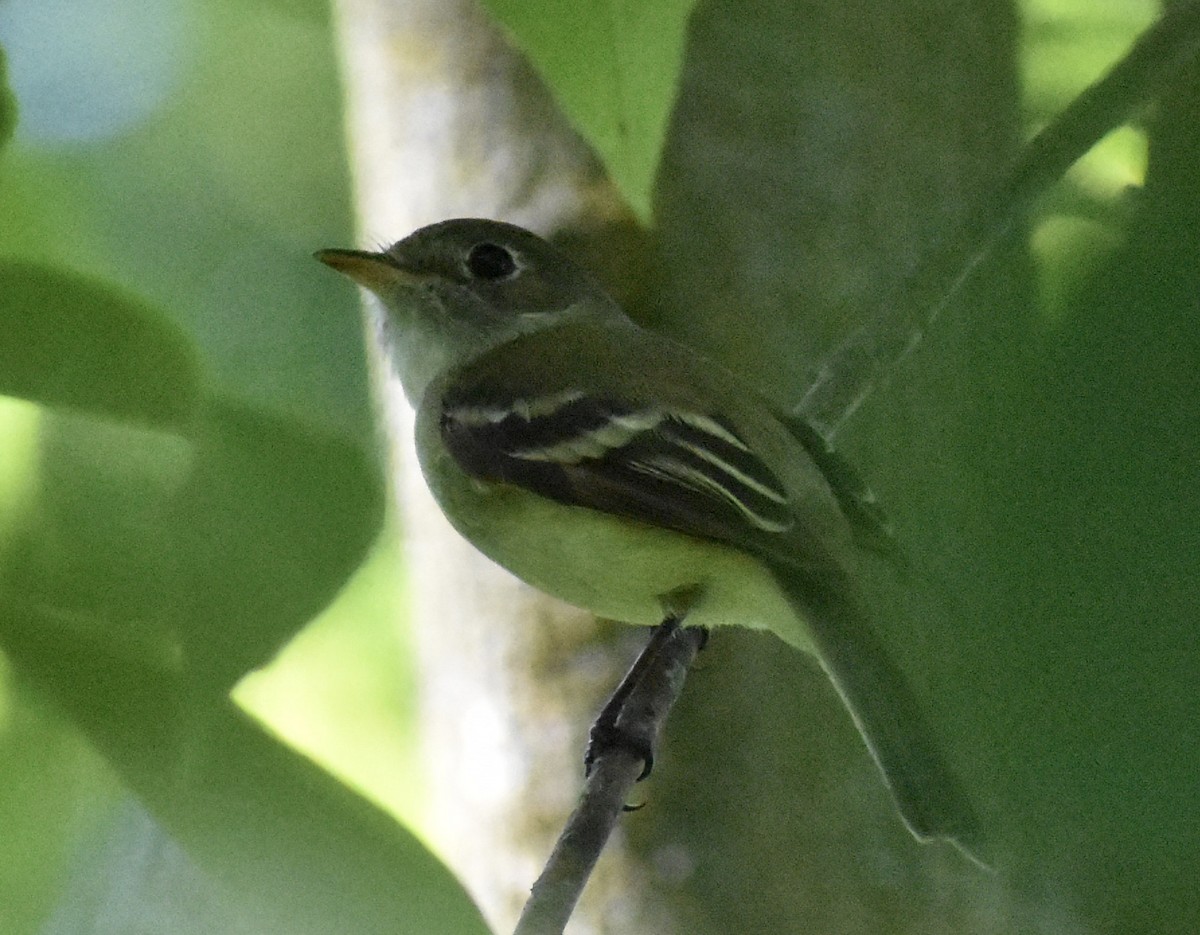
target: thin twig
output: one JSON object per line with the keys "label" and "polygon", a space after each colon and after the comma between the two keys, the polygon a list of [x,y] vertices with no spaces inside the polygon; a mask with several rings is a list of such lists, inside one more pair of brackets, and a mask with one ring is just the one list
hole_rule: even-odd
{"label": "thin twig", "polygon": [[1028,205],[1046,190],[1103,137],[1155,98],[1200,52],[1200,2],[1193,0],[1171,8],[1141,35],[1129,52],[1100,80],[1084,91],[1026,146],[1006,179],[974,207],[949,239],[932,244],[907,275],[885,294],[869,324],[855,332],[826,360],[795,412],[829,439],[885,376],[920,340],[926,330],[996,243],[1016,225]]}
{"label": "thin twig", "polygon": [[[535,882],[513,935],[557,935],[562,932],[634,786],[643,773],[644,758],[628,746],[610,745],[596,749],[580,803],[568,820],[539,879]],[[637,680],[630,687],[615,723],[616,730],[633,738],[644,738],[652,748],[682,690],[687,670],[703,642],[704,631],[692,628],[675,628],[647,663]]]}

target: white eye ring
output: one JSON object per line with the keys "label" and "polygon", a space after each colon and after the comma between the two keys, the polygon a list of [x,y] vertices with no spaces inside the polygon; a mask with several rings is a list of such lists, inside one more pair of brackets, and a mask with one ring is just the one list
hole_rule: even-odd
{"label": "white eye ring", "polygon": [[468,275],[473,279],[487,281],[503,281],[511,278],[519,272],[520,267],[512,250],[493,242],[482,242],[471,247],[464,261],[464,267]]}

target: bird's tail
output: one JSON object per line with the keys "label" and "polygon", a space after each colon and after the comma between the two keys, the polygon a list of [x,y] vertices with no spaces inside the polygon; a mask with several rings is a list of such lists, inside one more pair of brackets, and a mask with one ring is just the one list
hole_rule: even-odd
{"label": "bird's tail", "polygon": [[915,837],[921,840],[942,839],[954,844],[976,863],[987,866],[981,856],[983,846],[976,816],[940,752],[916,698],[870,625],[869,617],[844,582],[801,580],[794,569],[775,571],[782,585],[804,612],[818,656],[859,729],[892,794],[901,817]]}

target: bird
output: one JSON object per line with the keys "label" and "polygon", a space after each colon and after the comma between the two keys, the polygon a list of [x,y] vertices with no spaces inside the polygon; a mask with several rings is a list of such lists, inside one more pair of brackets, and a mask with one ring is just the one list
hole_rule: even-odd
{"label": "bird", "polygon": [[980,836],[976,814],[944,757],[912,689],[890,658],[856,578],[860,552],[900,555],[884,513],[852,467],[808,423],[781,409],[747,380],[699,351],[633,322],[593,274],[537,235],[512,223],[465,217],[427,225],[379,252],[327,248],[315,257],[374,294],[383,306],[385,354],[416,414],[415,431],[419,465],[434,498],[455,529],[487,556],[537,589],[605,618],[648,627],[665,621],[711,629],[732,625],[771,631],[791,646],[815,656],[839,693],[893,796],[899,815],[917,840],[947,840],[979,862]]}

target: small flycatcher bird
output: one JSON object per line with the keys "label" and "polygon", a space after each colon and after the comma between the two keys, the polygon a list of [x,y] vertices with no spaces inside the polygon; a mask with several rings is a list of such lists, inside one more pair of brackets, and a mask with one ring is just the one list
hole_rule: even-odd
{"label": "small flycatcher bird", "polygon": [[594,277],[542,239],[522,228],[490,220],[458,219],[427,226],[381,252],[325,249],[315,256],[375,294],[385,307],[390,361],[416,414],[416,446],[424,477],[451,524],[480,550],[534,587],[598,615],[638,625],[656,625],[668,617],[696,627],[741,626],[771,630],[794,647],[815,654],[837,688],[894,796],[901,816],[917,839],[946,838],[970,854],[978,842],[974,816],[934,743],[916,700],[875,634],[852,575],[856,548],[887,549],[888,530],[867,489],[813,428],[775,408],[764,396],[719,363],[633,323]]}

